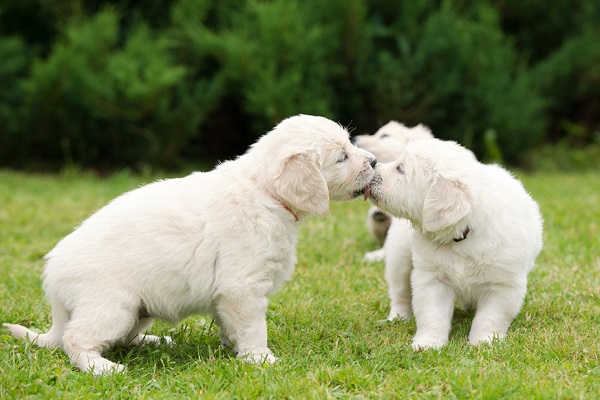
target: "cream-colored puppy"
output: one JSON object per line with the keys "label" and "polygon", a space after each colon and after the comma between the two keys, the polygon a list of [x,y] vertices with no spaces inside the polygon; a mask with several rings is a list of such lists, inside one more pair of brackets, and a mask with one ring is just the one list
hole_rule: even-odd
{"label": "cream-colored puppy", "polygon": [[[409,221],[403,218],[394,217],[389,228],[382,252],[385,263],[385,278],[388,285],[388,293],[390,300],[390,308],[388,320],[392,321],[398,318],[405,319],[409,318],[412,313],[411,306],[410,274],[412,270],[412,249],[413,235],[415,235],[415,229]],[[464,161],[468,160],[473,162],[477,162],[475,155],[467,149],[463,149],[464,157]],[[375,252],[365,254],[365,259],[370,254]]]}
{"label": "cream-colored puppy", "polygon": [[[394,161],[410,140],[415,140],[426,138],[432,138],[433,136],[430,130],[427,126],[420,124],[414,127],[408,127],[396,121],[391,121],[379,128],[373,135],[359,135],[352,138],[355,145],[368,151],[375,155],[379,162],[385,163]],[[390,226],[394,223],[392,216],[381,210],[377,206],[372,206],[367,213],[367,227],[372,237],[381,244],[385,242]],[[381,249],[365,253],[364,260],[369,262],[382,261],[385,257],[385,247],[379,248]]]}
{"label": "cream-colored puppy", "polygon": [[381,127],[373,134],[356,135],[352,139],[355,145],[368,151],[375,155],[380,163],[387,163],[393,161],[404,148],[409,141],[416,139],[433,138],[431,131],[427,126],[420,124],[413,127],[409,127],[396,121],[391,121]]}
{"label": "cream-colored puppy", "polygon": [[206,173],[194,173],[186,177],[155,182],[119,196],[86,220],[47,255],[43,287],[52,308],[52,326],[47,334],[39,334],[19,325],[4,324],[16,337],[29,339],[41,346],[60,347],[67,353],[71,362],[82,370],[97,374],[122,370],[123,366],[102,358],[102,352],[117,342],[136,344],[161,338],[144,334],[156,317],[174,323],[192,314],[208,314],[215,318],[223,345],[231,346],[240,358],[257,362],[272,362],[276,359],[267,345],[267,328],[265,316],[269,296],[291,277],[296,261],[296,246],[299,223],[314,215],[326,215],[330,200],[350,200],[364,193],[374,174],[375,156],[352,145],[347,130],[323,117],[300,115],[285,120],[257,141],[245,154]]}
{"label": "cream-colored puppy", "polygon": [[377,166],[376,175],[371,185],[371,199],[378,206],[396,216],[408,219],[416,229],[399,229],[406,235],[392,240],[411,244],[399,249],[402,253],[395,257],[397,264],[385,267],[396,272],[395,291],[400,305],[395,311],[398,318],[410,318],[411,304],[418,329],[412,343],[415,349],[439,348],[447,343],[456,299],[464,307],[473,306],[476,312],[469,335],[469,343],[474,344],[491,341],[495,338],[504,338],[512,321],[521,309],[527,287],[527,277],[542,247],[542,220],[537,203],[527,193],[520,182],[499,166],[482,164],[476,161],[470,151],[455,143],[430,139],[409,142],[399,157],[393,162]]}

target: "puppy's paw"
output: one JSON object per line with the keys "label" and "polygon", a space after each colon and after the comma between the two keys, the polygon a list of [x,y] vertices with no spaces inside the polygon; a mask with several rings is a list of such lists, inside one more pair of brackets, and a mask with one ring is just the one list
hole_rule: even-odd
{"label": "puppy's paw", "polygon": [[381,248],[381,249],[369,252],[366,253],[363,258],[363,261],[371,263],[373,262],[382,261],[385,259],[385,252],[384,248]]}
{"label": "puppy's paw", "polygon": [[88,365],[87,371],[95,375],[107,375],[123,373],[125,372],[125,366],[123,365],[112,362],[105,359],[98,359]]}
{"label": "puppy's paw", "polygon": [[439,349],[443,347],[443,346],[447,344],[447,340],[436,338],[419,337],[421,338],[414,337],[412,345],[412,349],[415,351],[422,351],[432,349]]}
{"label": "puppy's paw", "polygon": [[391,310],[387,318],[387,321],[391,322],[396,321],[407,321],[411,318],[412,314],[410,307],[408,310],[394,309]]}
{"label": "puppy's paw", "polygon": [[501,335],[497,332],[485,333],[478,333],[476,334],[471,332],[468,339],[470,344],[474,346],[485,344],[490,344],[494,341],[504,339],[505,335]]}
{"label": "puppy's paw", "polygon": [[175,343],[170,336],[158,336],[152,335],[140,334],[130,342],[133,344],[138,345],[157,344],[155,345],[165,344],[172,347]]}
{"label": "puppy's paw", "polygon": [[170,347],[174,346],[176,344],[170,336],[163,336],[158,338],[161,344],[164,344]]}
{"label": "puppy's paw", "polygon": [[257,353],[250,352],[237,356],[241,359],[246,362],[257,365],[272,364],[279,360],[278,358],[274,356],[271,352],[263,353]]}

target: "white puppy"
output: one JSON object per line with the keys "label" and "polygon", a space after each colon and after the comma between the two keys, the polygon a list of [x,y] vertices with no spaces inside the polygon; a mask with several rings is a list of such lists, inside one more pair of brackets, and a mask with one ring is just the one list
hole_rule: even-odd
{"label": "white puppy", "polygon": [[408,245],[396,247],[397,254],[393,255],[396,265],[387,265],[393,311],[401,319],[410,318],[411,302],[418,329],[412,343],[415,349],[439,348],[448,342],[455,299],[463,306],[477,308],[469,335],[470,344],[489,342],[494,338],[504,338],[512,321],[521,309],[527,287],[527,277],[542,247],[542,220],[537,203],[531,198],[520,183],[500,166],[477,163],[470,151],[453,142],[427,139],[409,142],[400,156],[393,162],[377,166],[375,179],[371,184],[371,198],[376,205],[396,216],[408,219],[416,229],[412,230],[406,225],[394,233],[390,232],[388,240]]}
{"label": "white puppy", "polygon": [[[429,138],[434,137],[427,126],[420,124],[414,127],[408,127],[396,121],[391,121],[379,128],[373,135],[359,135],[354,137],[353,141],[357,146],[366,150],[375,155],[379,162],[386,163],[395,160],[410,140]],[[372,237],[382,245],[385,241],[390,225],[394,224],[392,216],[381,210],[377,206],[372,206],[367,213],[367,227]],[[369,262],[382,261],[385,257],[385,250],[383,246],[381,249],[365,253],[364,260]]]}
{"label": "white puppy", "polygon": [[[383,248],[378,251],[382,251],[382,257],[385,261],[385,278],[388,285],[388,293],[390,300],[390,311],[387,320],[392,321],[398,318],[404,319],[408,319],[412,313],[411,306],[410,274],[412,270],[412,243],[415,230],[411,223],[407,219],[394,217],[392,220]],[[477,162],[475,155],[470,151],[463,148],[464,160],[469,160],[473,162]],[[365,259],[371,254],[376,252],[370,252],[365,255]]]}
{"label": "white puppy", "polygon": [[354,136],[352,139],[355,145],[368,151],[375,155],[380,163],[387,163],[393,161],[404,148],[409,141],[416,139],[433,138],[431,131],[427,126],[420,124],[413,127],[408,127],[396,121],[391,121],[381,127],[372,135],[367,134]]}
{"label": "white puppy", "polygon": [[43,287],[52,308],[52,326],[47,334],[39,334],[19,325],[4,324],[16,337],[29,339],[41,346],[61,347],[78,368],[97,374],[122,370],[123,366],[102,358],[102,352],[117,342],[136,344],[145,341],[157,341],[161,338],[143,334],[157,317],[174,323],[190,315],[200,313],[212,315],[219,327],[223,345],[232,346],[239,357],[256,362],[272,362],[276,359],[267,345],[267,328],[265,316],[268,297],[291,277],[296,260],[296,246],[299,223],[314,215],[326,215],[330,200],[349,200],[364,193],[374,174],[375,157],[369,153],[352,145],[347,130],[326,118],[300,115],[285,120],[261,138],[242,157],[224,163],[208,173],[194,173],[186,177],[155,182],[122,195],[84,221],[75,231],[66,237],[47,255]]}

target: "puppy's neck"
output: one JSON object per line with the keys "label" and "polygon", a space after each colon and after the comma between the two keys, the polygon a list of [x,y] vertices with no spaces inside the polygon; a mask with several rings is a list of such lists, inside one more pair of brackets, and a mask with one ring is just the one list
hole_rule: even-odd
{"label": "puppy's neck", "polygon": [[291,214],[296,222],[300,221],[299,220],[299,218],[297,214],[292,210],[290,206],[281,200],[272,195],[270,196],[276,201],[287,211]]}
{"label": "puppy's neck", "polygon": [[286,210],[293,216],[296,222],[300,221],[298,216],[288,205],[281,201],[278,202],[283,206],[283,208]]}
{"label": "puppy's neck", "polygon": [[441,231],[433,232],[428,232],[422,231],[423,235],[433,242],[441,245],[446,244],[450,244],[457,243],[461,242],[465,240],[472,234],[472,230],[468,224],[460,224],[460,225],[447,228]]}

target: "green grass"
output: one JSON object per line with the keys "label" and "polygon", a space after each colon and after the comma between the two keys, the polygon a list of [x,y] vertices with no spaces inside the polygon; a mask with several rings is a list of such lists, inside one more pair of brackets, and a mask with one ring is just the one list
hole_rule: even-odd
{"label": "green grass", "polygon": [[[300,230],[297,267],[292,281],[271,299],[268,315],[269,345],[281,361],[265,368],[242,363],[220,348],[215,328],[198,315],[174,326],[158,322],[151,331],[155,334],[171,334],[178,343],[172,348],[156,346],[114,349],[107,357],[126,364],[129,370],[123,375],[96,377],[73,370],[62,351],[38,348],[12,338],[6,330],[0,329],[0,398],[136,398],[157,399],[190,398],[224,399],[237,398],[506,398],[596,398],[600,392],[599,333],[600,320],[600,174],[521,175],[524,184],[540,204],[545,220],[545,247],[531,276],[525,306],[513,323],[506,340],[489,346],[471,347],[466,340],[473,314],[456,311],[449,345],[440,351],[412,352],[409,342],[416,329],[414,322],[380,323],[387,316],[388,304],[382,263],[368,264],[361,262],[363,253],[376,248],[364,225],[367,202],[332,203],[330,215],[309,221]],[[85,217],[117,195],[152,179],[121,174],[102,179],[88,174],[28,175],[0,170],[0,321],[21,323],[43,331],[50,327],[49,310],[41,290],[42,256]]]}

